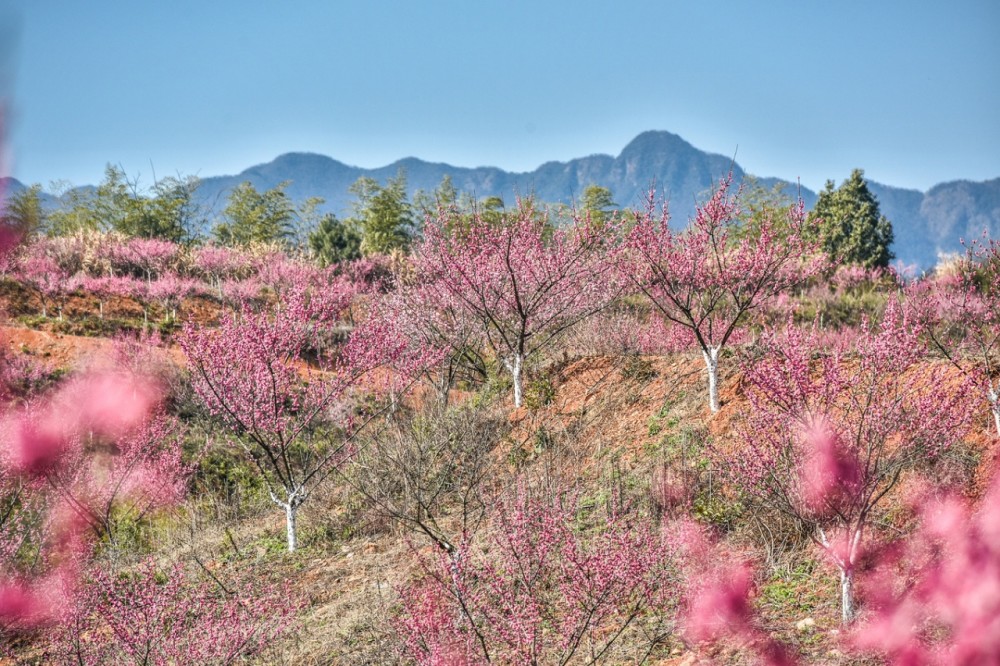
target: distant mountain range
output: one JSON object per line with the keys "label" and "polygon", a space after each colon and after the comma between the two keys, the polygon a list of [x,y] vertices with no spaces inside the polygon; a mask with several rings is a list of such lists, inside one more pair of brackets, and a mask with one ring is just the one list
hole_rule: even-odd
{"label": "distant mountain range", "polygon": [[[296,202],[315,195],[326,199],[323,209],[345,217],[353,197],[347,190],[362,175],[384,182],[404,168],[411,196],[417,190],[433,191],[447,173],[460,191],[470,192],[478,198],[497,195],[510,203],[517,194],[533,194],[545,202],[573,203],[588,185],[595,184],[609,188],[619,206],[639,207],[653,182],[659,194],[669,199],[673,222],[682,227],[713,184],[731,170],[738,183],[747,174],[729,157],[703,152],[674,134],[664,131],[647,131],[634,138],[617,157],[598,154],[562,162],[547,162],[531,172],[514,173],[491,167],[463,168],[409,157],[377,169],[365,169],[347,165],[329,157],[308,153],[288,153],[232,176],[204,177],[197,195],[208,211],[221,211],[231,188],[246,180],[261,190],[289,180],[287,192]],[[942,253],[961,251],[960,238],[973,238],[986,231],[991,237],[1000,238],[1000,178],[982,182],[956,181],[939,184],[924,192],[868,182],[884,214],[892,221],[895,233],[894,253],[905,264],[931,268]],[[784,184],[791,195],[799,191],[808,208],[815,203],[816,193],[779,178],[757,178],[762,185]],[[23,186],[11,178],[11,191]],[[842,180],[850,174],[833,174]]]}

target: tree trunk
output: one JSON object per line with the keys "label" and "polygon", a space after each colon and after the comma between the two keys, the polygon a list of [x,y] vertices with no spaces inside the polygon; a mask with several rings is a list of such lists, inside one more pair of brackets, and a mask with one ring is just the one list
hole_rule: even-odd
{"label": "tree trunk", "polygon": [[450,384],[448,371],[442,370],[440,376],[436,382],[435,381],[438,397],[441,405],[447,408],[449,400]]}
{"label": "tree trunk", "polygon": [[842,615],[842,624],[847,625],[853,621],[855,612],[853,594],[853,570],[849,564],[847,569],[841,569],[841,593]]}
{"label": "tree trunk", "polygon": [[705,362],[708,375],[710,409],[713,414],[718,412],[720,408],[718,394],[718,361],[719,347],[714,347],[703,351],[703,355]]}
{"label": "tree trunk", "polygon": [[298,506],[293,502],[287,502],[284,507],[286,512],[286,525],[288,552],[295,552],[297,547],[296,530],[296,514]]}
{"label": "tree trunk", "polygon": [[996,430],[998,437],[1000,437],[1000,395],[991,385],[988,390],[988,396],[991,412],[993,416]]}
{"label": "tree trunk", "polygon": [[514,398],[514,402],[515,408],[519,408],[522,404],[523,399],[522,374],[523,357],[519,354],[514,354],[512,359],[505,359],[504,363],[511,374],[513,382]]}

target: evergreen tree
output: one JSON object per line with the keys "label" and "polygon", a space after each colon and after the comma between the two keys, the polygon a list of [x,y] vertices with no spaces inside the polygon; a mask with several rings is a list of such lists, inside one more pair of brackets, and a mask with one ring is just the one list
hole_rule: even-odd
{"label": "evergreen tree", "polygon": [[581,207],[584,212],[589,213],[591,222],[599,225],[605,223],[609,219],[613,212],[618,206],[613,200],[613,196],[610,189],[596,184],[592,184],[585,188],[582,194]]}
{"label": "evergreen tree", "polygon": [[192,176],[185,178],[170,177],[157,181],[150,192],[151,196],[140,196],[136,191],[131,201],[131,210],[117,230],[132,237],[155,238],[178,242],[188,239],[196,234],[195,226],[198,209],[194,199],[194,193],[200,183],[197,177]]}
{"label": "evergreen tree", "polygon": [[286,242],[294,233],[295,209],[291,200],[285,192],[288,182],[284,182],[265,192],[260,192],[248,181],[242,183],[231,192],[227,206],[223,212],[223,221],[217,224],[213,232],[220,243],[227,245],[239,245],[243,246],[258,242]]}
{"label": "evergreen tree", "polygon": [[419,217],[418,223],[427,218],[436,216],[441,208],[448,209],[459,205],[459,193],[452,180],[451,175],[445,174],[437,188],[432,192],[427,192],[421,189],[414,194],[413,201],[413,207]]}
{"label": "evergreen tree", "polygon": [[308,237],[309,246],[317,260],[324,266],[356,259],[361,257],[361,235],[352,225],[340,220],[330,212],[322,218],[317,228]]}
{"label": "evergreen tree", "polygon": [[192,196],[200,181],[196,177],[180,178],[168,178],[158,181],[146,192],[141,191],[137,181],[130,180],[120,166],[107,165],[103,182],[92,190],[68,189],[62,197],[60,206],[49,216],[47,230],[54,235],[67,235],[82,231],[116,231],[130,237],[155,238],[178,242],[193,236],[197,207]]}
{"label": "evergreen tree", "polygon": [[818,219],[823,220],[818,230],[822,247],[834,261],[847,264],[858,264],[866,268],[887,267],[894,256],[890,249],[894,236],[891,222],[880,214],[878,201],[869,189],[862,169],[854,169],[850,177],[836,190],[833,181],[827,181],[824,191],[820,192],[816,205],[810,214],[810,221]]}
{"label": "evergreen tree", "polygon": [[103,225],[95,207],[96,191],[80,188],[72,188],[66,181],[52,184],[60,203],[58,207],[49,214],[47,230],[50,235],[57,236],[66,236],[85,231],[107,231],[107,227]]}
{"label": "evergreen tree", "polygon": [[385,254],[397,249],[406,249],[410,243],[412,232],[414,226],[412,208],[407,199],[405,170],[400,169],[396,177],[391,179],[383,186],[373,179],[368,177],[359,178],[350,188],[350,192],[356,195],[355,212],[355,219],[362,232],[361,251],[364,255]]}
{"label": "evergreen tree", "polygon": [[13,194],[4,202],[4,206],[0,216],[3,226],[14,229],[22,236],[29,237],[45,230],[47,217],[41,203],[41,184],[35,184]]}

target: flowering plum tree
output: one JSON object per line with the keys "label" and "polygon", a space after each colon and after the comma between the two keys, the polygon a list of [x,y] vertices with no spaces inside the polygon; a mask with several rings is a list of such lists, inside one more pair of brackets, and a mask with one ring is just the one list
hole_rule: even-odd
{"label": "flowering plum tree", "polygon": [[892,666],[996,663],[1000,650],[1000,476],[995,476],[991,486],[976,509],[964,499],[953,495],[928,499],[918,511],[919,526],[905,541],[892,544],[878,554],[876,568],[859,581],[864,585],[872,612],[867,614],[852,633],[852,642],[858,649],[881,652]]}
{"label": "flowering plum tree", "polygon": [[132,572],[115,575],[103,568],[94,568],[76,598],[66,605],[59,628],[53,637],[50,650],[59,663],[98,666],[117,664],[134,664],[138,666],[168,666],[181,663],[202,666],[228,665],[260,652],[290,629],[297,607],[285,592],[271,588],[256,589],[246,583],[232,589],[218,589],[218,584],[192,580],[178,564],[166,571],[159,570],[154,561],[148,560]]}
{"label": "flowering plum tree", "polygon": [[737,553],[710,538],[703,526],[688,520],[681,519],[668,524],[667,528],[672,541],[678,544],[677,556],[684,579],[684,592],[682,619],[683,634],[688,640],[698,643],[736,642],[743,653],[756,652],[766,666],[792,666],[796,661],[785,646],[763,631],[751,601],[753,589],[753,571],[750,563]]}
{"label": "flowering plum tree", "polygon": [[244,309],[239,315],[223,314],[218,329],[188,325],[179,339],[192,371],[194,388],[211,413],[228,427],[264,483],[272,500],[285,511],[288,551],[296,550],[296,514],[313,489],[345,459],[354,429],[347,405],[350,390],[358,388],[363,377],[379,366],[392,362],[403,350],[404,345],[387,322],[375,322],[356,330],[341,350],[333,368],[318,371],[304,366],[298,355],[317,335],[317,322],[330,315],[320,301],[292,300],[273,316]]}
{"label": "flowering plum tree", "polygon": [[111,252],[113,264],[120,272],[125,272],[146,279],[147,283],[167,273],[176,261],[181,249],[179,245],[170,241],[153,238],[130,238],[124,242],[114,245]]}
{"label": "flowering plum tree", "polygon": [[166,273],[147,285],[146,293],[150,299],[158,301],[163,309],[165,321],[176,321],[177,309],[185,298],[197,292],[201,285],[195,280],[181,277],[174,273]]}
{"label": "flowering plum tree", "polygon": [[[5,544],[0,552],[0,632],[14,632],[55,621],[58,617],[56,599],[73,591],[69,582],[77,577],[80,556],[86,552],[86,524],[76,518],[77,512],[47,480],[61,474],[78,441],[87,436],[97,441],[113,442],[127,436],[145,420],[159,397],[157,388],[144,379],[113,372],[101,372],[75,378],[30,405],[10,410],[3,416],[0,440],[0,491],[3,497],[4,516],[0,522]],[[26,542],[32,546],[35,569],[26,572],[19,565],[18,553]],[[93,473],[101,475],[103,471],[93,468]]]}
{"label": "flowering plum tree", "polygon": [[237,280],[222,280],[218,286],[220,300],[236,310],[251,306],[259,297],[264,285],[255,275],[245,279]]}
{"label": "flowering plum tree", "polygon": [[943,354],[957,368],[977,385],[987,400],[997,434],[1000,437],[1000,327],[1000,241],[989,240],[987,244],[972,243],[956,274],[943,276],[913,284],[909,290],[912,306],[925,325],[925,329],[932,346]]}
{"label": "flowering plum tree", "polygon": [[731,175],[720,183],[710,200],[699,207],[688,229],[679,233],[670,228],[666,206],[657,214],[652,195],[644,213],[638,213],[627,240],[628,252],[621,254],[620,270],[667,320],[690,330],[703,355],[708,375],[709,405],[712,412],[719,411],[718,384],[718,363],[720,350],[728,343],[739,326],[746,324],[750,314],[766,302],[807,279],[819,270],[819,261],[804,261],[815,253],[818,244],[804,240],[805,215],[802,203],[790,209],[787,222],[781,223],[766,215],[759,220],[759,228],[752,237],[734,238],[732,233],[739,214],[738,192],[731,195]]}
{"label": "flowering plum tree", "polygon": [[178,423],[162,414],[155,414],[111,443],[111,447],[102,447],[86,436],[74,438],[68,442],[60,458],[59,464],[44,472],[45,481],[55,490],[57,495],[96,536],[114,541],[117,528],[123,521],[139,521],[154,510],[177,503],[185,496],[187,480],[193,469],[182,461],[181,438]]}
{"label": "flowering plum tree", "polygon": [[57,262],[50,257],[36,252],[32,252],[21,258],[18,266],[17,275],[21,280],[37,290],[41,304],[43,317],[48,317],[49,306],[54,303],[59,313],[59,318],[62,319],[62,304],[67,294],[67,288],[70,275],[62,269]]}
{"label": "flowering plum tree", "polygon": [[402,591],[403,614],[398,624],[409,656],[418,664],[529,664],[615,661],[613,649],[626,632],[648,622],[644,654],[667,637],[674,604],[672,592],[676,582],[668,545],[655,530],[624,515],[613,516],[594,535],[575,529],[577,504],[571,497],[532,497],[522,484],[498,503],[485,546],[479,547],[467,539],[453,553],[441,553],[438,562],[425,562],[425,577]]}
{"label": "flowering plum tree", "polygon": [[427,374],[442,404],[447,405],[449,391],[460,372],[486,379],[486,362],[482,355],[483,336],[480,322],[467,309],[455,306],[450,295],[440,289],[436,282],[421,284],[405,284],[380,299],[379,312],[393,321],[396,327],[414,349],[437,351],[441,361],[434,368],[428,367]]}
{"label": "flowering plum tree", "polygon": [[599,228],[576,216],[574,224],[567,228],[552,229],[529,201],[521,200],[511,218],[499,222],[484,218],[478,211],[468,219],[458,219],[456,210],[443,208],[437,219],[429,220],[424,228],[423,239],[415,249],[414,265],[419,278],[433,283],[450,298],[453,308],[464,311],[479,321],[487,341],[512,377],[515,407],[522,404],[522,373],[525,360],[546,346],[573,325],[605,307],[620,293],[619,281],[612,264],[614,228],[610,225]]}
{"label": "flowering plum tree", "polygon": [[97,277],[83,276],[79,283],[83,290],[92,294],[98,299],[100,319],[105,317],[105,301],[113,296],[130,297],[136,290],[136,279],[130,276],[101,276]]}
{"label": "flowering plum tree", "polygon": [[209,244],[202,247],[195,251],[193,255],[193,262],[195,270],[214,287],[220,300],[224,299],[222,286],[224,281],[233,279],[246,278],[250,263],[249,257],[239,249]]}
{"label": "flowering plum tree", "polygon": [[948,369],[945,365],[916,369],[921,353],[916,329],[908,323],[897,302],[890,300],[880,325],[864,323],[856,341],[856,355],[829,354],[813,362],[814,347],[809,335],[791,327],[783,333],[765,336],[766,355],[747,369],[748,393],[751,407],[740,433],[743,450],[737,457],[717,451],[732,480],[747,493],[797,520],[840,571],[843,622],[850,622],[855,614],[853,594],[854,573],[873,511],[898,482],[902,473],[933,457],[962,437],[969,422],[969,411],[959,389],[950,394],[937,389],[944,384]]}

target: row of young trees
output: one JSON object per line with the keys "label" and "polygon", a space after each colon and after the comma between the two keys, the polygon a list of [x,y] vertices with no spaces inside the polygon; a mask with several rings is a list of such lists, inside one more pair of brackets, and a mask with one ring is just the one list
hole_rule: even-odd
{"label": "row of young trees", "polygon": [[170,177],[156,180],[151,187],[142,188],[137,180],[130,180],[120,167],[108,165],[104,179],[96,188],[72,188],[62,185],[53,205],[47,202],[40,185],[35,184],[9,196],[0,210],[0,222],[24,235],[70,236],[88,232],[112,232],[130,237],[177,242],[195,241],[207,235],[224,246],[243,247],[255,244],[275,244],[291,250],[310,251],[323,263],[333,263],[373,254],[383,254],[408,245],[415,229],[414,207],[407,199],[405,172],[401,172],[384,186],[371,178],[363,177],[349,188],[356,197],[353,215],[344,221],[319,210],[324,200],[314,196],[297,205],[287,193],[288,181],[261,192],[249,181],[238,184],[229,194],[226,204],[213,222],[211,212],[198,202],[196,193],[200,183],[196,177]]}

